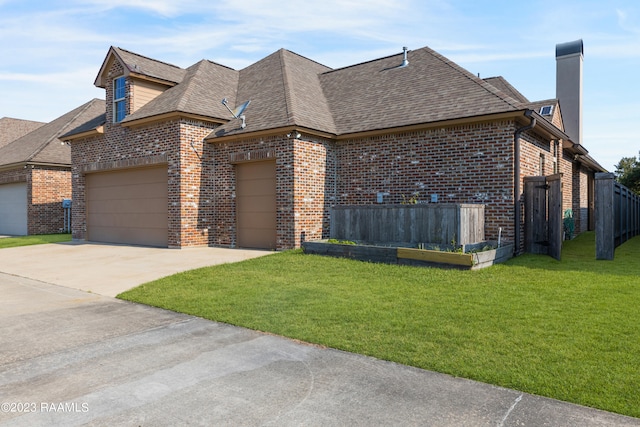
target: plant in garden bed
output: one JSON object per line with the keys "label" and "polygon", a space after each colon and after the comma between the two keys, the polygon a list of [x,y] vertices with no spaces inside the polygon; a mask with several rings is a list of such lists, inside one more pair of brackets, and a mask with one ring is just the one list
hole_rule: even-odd
{"label": "plant in garden bed", "polygon": [[353,245],[357,245],[357,243],[353,241],[340,239],[329,239],[328,238],[327,243],[334,244]]}

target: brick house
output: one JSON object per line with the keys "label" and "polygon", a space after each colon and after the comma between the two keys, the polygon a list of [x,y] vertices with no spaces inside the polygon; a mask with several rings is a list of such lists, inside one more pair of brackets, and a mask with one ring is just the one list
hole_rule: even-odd
{"label": "brick house", "polygon": [[[593,194],[588,192],[595,172],[603,170],[580,143],[578,125],[573,136],[565,132],[566,117],[576,117],[570,102],[559,99],[531,102],[501,77],[481,79],[427,47],[335,70],[283,49],[239,71],[205,60],[184,69],[112,46],[104,60],[95,84],[106,90],[106,112],[64,136],[72,145],[73,191],[73,235],[75,239],[175,247],[207,245],[285,249],[328,236],[331,205],[397,203],[414,194],[426,203],[436,194],[439,202],[485,204],[486,239],[496,239],[500,227],[504,239],[521,241],[523,220],[516,218],[524,176],[562,174],[564,208],[577,212],[577,232],[588,230]],[[570,44],[570,57],[582,64],[582,41]],[[232,108],[246,106],[243,114]]]}
{"label": "brick house", "polygon": [[0,119],[0,141],[5,140],[5,144],[0,146],[0,234],[9,235],[24,235],[58,233],[64,228],[64,212],[61,200],[71,198],[71,162],[70,147],[58,137],[90,119],[104,109],[104,101],[93,100],[46,124],[37,122],[20,121],[15,119]]}

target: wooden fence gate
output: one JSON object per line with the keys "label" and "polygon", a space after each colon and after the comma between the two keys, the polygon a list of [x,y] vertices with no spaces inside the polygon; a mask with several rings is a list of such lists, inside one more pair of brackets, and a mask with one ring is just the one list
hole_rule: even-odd
{"label": "wooden fence gate", "polygon": [[563,236],[562,197],[561,173],[549,176],[524,177],[525,226],[525,252],[540,254],[547,254],[560,261]]}

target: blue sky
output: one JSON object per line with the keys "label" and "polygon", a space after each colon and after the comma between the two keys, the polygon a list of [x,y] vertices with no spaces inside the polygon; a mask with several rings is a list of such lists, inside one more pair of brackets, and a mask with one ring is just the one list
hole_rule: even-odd
{"label": "blue sky", "polygon": [[93,98],[104,98],[104,92],[92,84],[111,44],[185,68],[205,58],[239,70],[282,47],[334,68],[345,66],[401,52],[404,45],[412,49],[428,46],[482,77],[501,75],[532,101],[555,98],[555,44],[583,38],[585,48],[584,79],[583,144],[594,158],[611,172],[622,157],[637,156],[640,148],[636,117],[640,110],[640,2],[633,0],[504,1],[500,0],[325,0],[321,2],[292,0],[85,0],[46,1],[0,0],[0,116],[42,121],[50,121]]}

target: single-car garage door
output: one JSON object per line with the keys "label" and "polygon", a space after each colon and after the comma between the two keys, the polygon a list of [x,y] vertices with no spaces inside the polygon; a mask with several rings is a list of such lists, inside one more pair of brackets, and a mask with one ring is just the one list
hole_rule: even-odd
{"label": "single-car garage door", "polygon": [[18,183],[4,184],[0,185],[0,235],[28,235],[27,214],[27,182]]}
{"label": "single-car garage door", "polygon": [[275,161],[265,161],[261,162],[236,164],[236,205],[238,246],[248,248],[276,249],[276,166]]}
{"label": "single-car garage door", "polygon": [[168,243],[168,182],[167,165],[160,167],[131,169],[109,172],[86,174],[87,227],[87,239],[91,241],[166,247]]}

